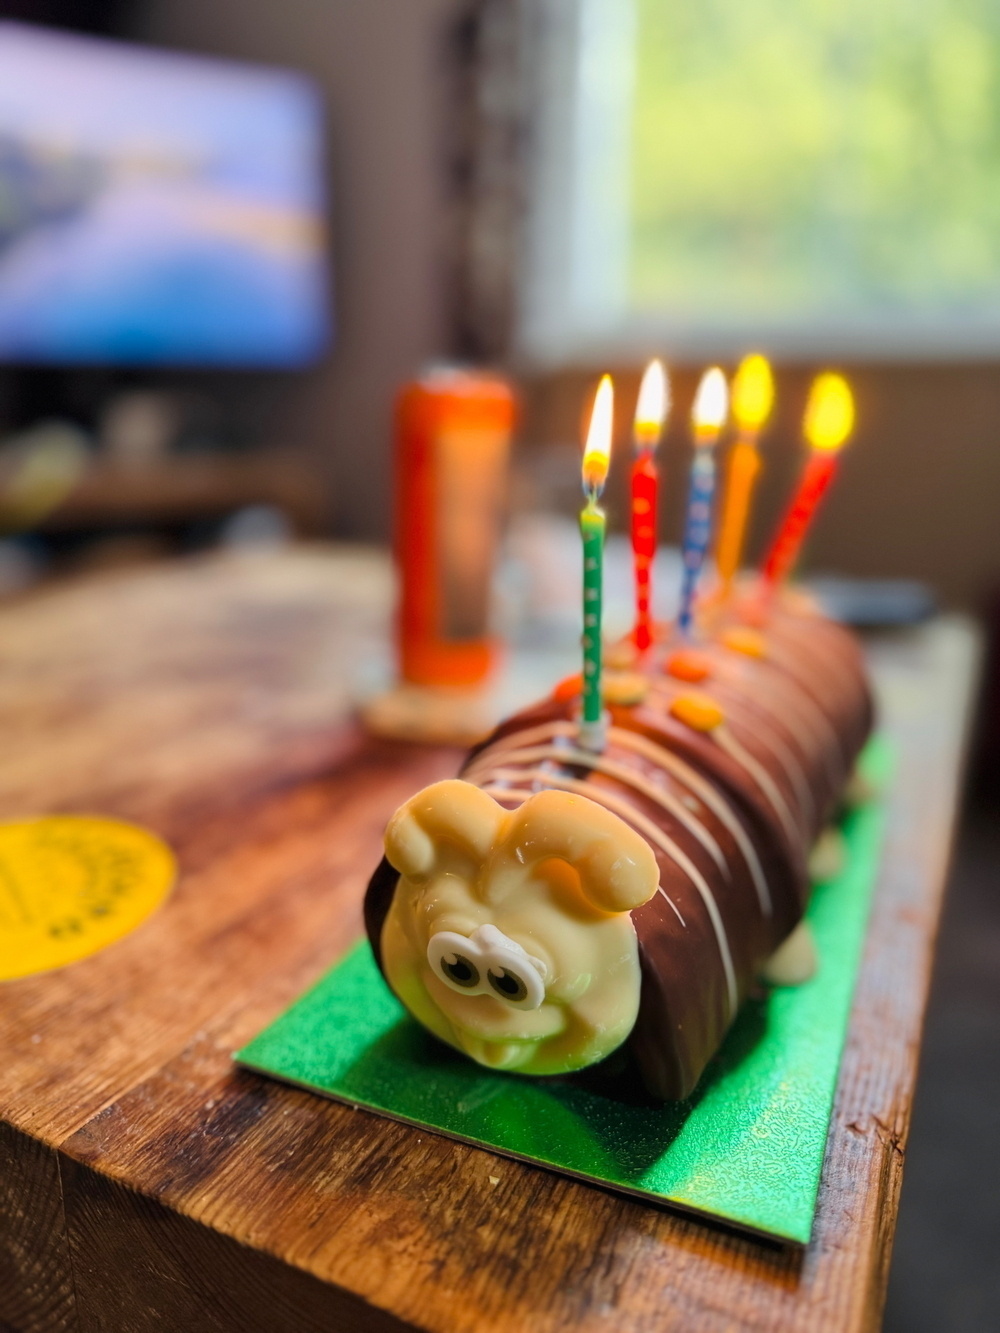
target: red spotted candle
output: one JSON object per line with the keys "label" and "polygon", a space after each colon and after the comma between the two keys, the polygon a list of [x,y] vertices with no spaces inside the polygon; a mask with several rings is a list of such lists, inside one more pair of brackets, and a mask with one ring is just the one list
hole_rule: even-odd
{"label": "red spotted candle", "polygon": [[655,358],[648,365],[641,381],[633,429],[635,452],[631,477],[631,527],[636,599],[635,643],[640,652],[645,652],[652,644],[651,574],[657,543],[657,521],[659,477],[655,454],[669,409],[669,384],[662,362]]}
{"label": "red spotted candle", "polygon": [[821,501],[836,473],[840,450],[850,435],[854,422],[854,401],[849,385],[841,375],[827,372],[816,377],[811,388],[803,423],[803,432],[809,447],[809,453],[799,484],[775,536],[763,566],[764,581],[772,589],[787,578],[794,566],[806,534]]}

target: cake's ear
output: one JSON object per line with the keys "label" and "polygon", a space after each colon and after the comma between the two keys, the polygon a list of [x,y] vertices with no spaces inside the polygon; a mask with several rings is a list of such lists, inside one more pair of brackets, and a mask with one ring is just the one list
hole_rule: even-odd
{"label": "cake's ear", "polygon": [[385,834],[385,849],[388,860],[401,874],[414,878],[427,876],[457,852],[479,864],[488,858],[499,840],[507,814],[489,795],[469,783],[456,778],[436,783],[422,790],[400,807],[390,821]]}
{"label": "cake's ear", "polygon": [[618,816],[587,797],[550,789],[531,796],[513,815],[503,851],[526,867],[547,859],[562,859],[576,870],[584,897],[598,909],[607,912],[626,912],[644,903],[656,892],[659,882],[659,870],[654,853],[647,842]]}

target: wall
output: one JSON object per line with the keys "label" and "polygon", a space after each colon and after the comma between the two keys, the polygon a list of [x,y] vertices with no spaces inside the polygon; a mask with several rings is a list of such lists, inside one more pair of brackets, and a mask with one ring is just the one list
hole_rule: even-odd
{"label": "wall", "polygon": [[346,536],[384,535],[387,530],[388,456],[392,390],[427,359],[441,354],[447,342],[442,275],[444,268],[444,169],[442,158],[441,52],[447,23],[459,6],[450,0],[142,0],[131,25],[132,35],[142,40],[186,49],[293,66],[309,72],[322,83],[329,109],[330,175],[333,193],[335,296],[340,338],[334,355],[291,396],[282,439],[311,453],[332,490],[335,530]]}
{"label": "wall", "polygon": [[[443,51],[446,27],[468,5],[453,0],[139,0],[135,36],[190,49],[289,64],[306,69],[322,82],[329,104],[339,342],[335,355],[294,394],[282,433],[289,445],[306,447],[318,461],[333,495],[336,531],[367,538],[387,533],[391,396],[396,384],[452,342],[447,310],[449,225],[445,159],[448,137]],[[912,575],[930,580],[950,604],[977,605],[1000,581],[1000,366],[976,364],[850,366],[859,396],[859,431],[809,547],[811,565],[861,574]],[[779,420],[767,445],[768,461],[757,518],[758,548],[781,507],[800,457],[796,431],[809,375],[802,367],[782,372]],[[589,376],[569,373],[527,380],[526,443],[575,440]],[[683,426],[683,398],[693,390],[694,375],[681,373],[678,409],[668,451],[670,467],[665,531],[676,534],[686,456]],[[628,400],[633,367],[627,367],[620,401]]]}

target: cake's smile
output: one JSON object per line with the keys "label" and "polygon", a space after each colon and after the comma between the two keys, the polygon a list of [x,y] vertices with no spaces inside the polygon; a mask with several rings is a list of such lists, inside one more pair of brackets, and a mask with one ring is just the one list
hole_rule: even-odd
{"label": "cake's smile", "polygon": [[478,1063],[489,1068],[501,1070],[516,1070],[528,1063],[534,1053],[534,1043],[522,1041],[501,1042],[484,1041],[459,1030],[457,1034],[462,1051]]}
{"label": "cake's smile", "polygon": [[490,994],[459,995],[450,989],[432,972],[426,979],[428,993],[455,1030],[456,1036],[465,1044],[466,1037],[474,1041],[497,1042],[521,1042],[529,1046],[563,1031],[566,1025],[565,1010],[561,1005],[547,1003],[531,1010],[513,1007],[505,1001]]}

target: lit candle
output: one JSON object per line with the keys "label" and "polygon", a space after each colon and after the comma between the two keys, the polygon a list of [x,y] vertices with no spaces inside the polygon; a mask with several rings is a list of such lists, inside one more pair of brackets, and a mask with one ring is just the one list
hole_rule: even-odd
{"label": "lit candle", "polygon": [[761,464],[757,440],[770,415],[774,396],[773,377],[767,359],[757,353],[742,360],[732,383],[731,409],[738,431],[737,438],[730,454],[718,541],[716,560],[723,595],[727,594],[740,564],[753,492]]}
{"label": "lit candle", "polygon": [[635,450],[631,479],[631,525],[636,601],[635,643],[640,652],[645,652],[652,643],[651,599],[651,570],[656,551],[659,478],[655,455],[669,408],[669,385],[663,365],[657,358],[648,364],[641,382],[635,416],[633,434]]}
{"label": "lit candle", "polygon": [[823,372],[812,383],[803,422],[803,431],[810,450],[798,487],[780,525],[764,564],[763,572],[766,585],[773,589],[786,578],[795,564],[806,533],[821,500],[836,472],[839,451],[850,435],[854,422],[854,403],[850,387],[841,375]]}
{"label": "lit candle", "polygon": [[692,415],[695,445],[682,547],[683,575],[678,627],[683,636],[689,636],[692,628],[695,595],[711,532],[712,505],[715,483],[715,448],[728,412],[728,389],[722,370],[715,367],[704,372],[696,394]]}
{"label": "lit candle", "polygon": [[602,637],[603,553],[607,518],[598,503],[608,474],[613,422],[613,389],[611,377],[605,374],[598,387],[583,456],[582,479],[586,503],[580,516],[583,547],[583,694],[579,742],[588,749],[603,749],[604,735],[601,671],[602,667]]}

